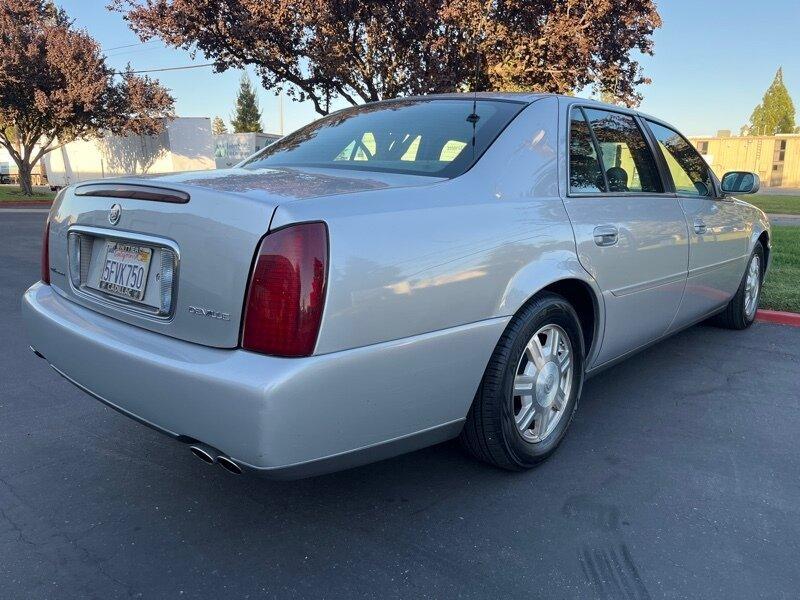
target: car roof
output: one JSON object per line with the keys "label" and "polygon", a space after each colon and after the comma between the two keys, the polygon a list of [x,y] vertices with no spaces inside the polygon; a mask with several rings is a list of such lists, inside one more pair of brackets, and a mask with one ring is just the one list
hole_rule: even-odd
{"label": "car roof", "polygon": [[444,93],[418,95],[384,100],[378,102],[390,102],[394,100],[417,100],[448,99],[469,100],[475,98],[486,100],[493,100],[510,101],[524,103],[531,103],[542,98],[549,97],[561,98],[572,101],[578,102],[582,105],[593,106],[600,108],[609,108],[624,112],[635,113],[647,118],[658,119],[642,113],[636,109],[607,103],[592,99],[563,94],[532,92],[521,92],[488,91],[484,92]]}
{"label": "car roof", "polygon": [[546,96],[553,96],[554,94],[523,92],[511,92],[491,91],[474,93],[470,92],[458,93],[427,94],[409,97],[413,99],[471,99],[474,97],[481,99],[513,101],[520,102],[529,103]]}
{"label": "car roof", "polygon": [[563,94],[550,93],[522,92],[486,91],[485,92],[443,93],[400,97],[374,102],[377,104],[388,103],[405,100],[425,100],[448,99],[467,100],[475,98],[486,100],[493,100],[529,104],[545,97],[554,97],[577,102],[584,106],[591,106],[601,109],[609,109],[630,114],[635,114],[644,119],[665,125],[670,128],[675,128],[662,119],[629,107],[606,103],[598,100]]}

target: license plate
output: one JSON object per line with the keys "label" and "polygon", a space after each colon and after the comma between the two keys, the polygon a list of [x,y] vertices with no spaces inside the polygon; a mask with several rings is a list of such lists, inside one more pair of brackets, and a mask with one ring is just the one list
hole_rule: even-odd
{"label": "license plate", "polygon": [[105,260],[102,270],[99,277],[98,288],[109,294],[135,301],[142,301],[144,297],[148,274],[153,250],[147,247],[120,242],[107,242]]}

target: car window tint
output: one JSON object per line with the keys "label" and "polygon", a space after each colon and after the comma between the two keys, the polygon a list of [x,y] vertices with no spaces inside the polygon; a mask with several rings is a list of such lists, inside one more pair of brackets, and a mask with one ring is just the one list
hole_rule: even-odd
{"label": "car window tint", "polygon": [[[337,161],[367,161],[373,159],[377,149],[374,134],[366,131],[359,142],[352,141],[332,160]],[[400,159],[404,161],[415,161],[420,142],[420,136],[416,136],[408,147],[406,151]],[[408,140],[403,140],[404,145]],[[455,158],[455,155],[449,159]]]}
{"label": "car window tint", "polygon": [[246,161],[245,168],[252,169],[283,167],[310,167],[389,172],[446,177],[455,177],[467,170],[508,124],[525,107],[524,103],[477,99],[446,99],[428,100],[406,99],[365,105],[343,110],[323,118],[274,143]]}
{"label": "car window tint", "polygon": [[602,162],[610,192],[639,192],[662,193],[663,189],[654,158],[640,129],[632,116],[615,112],[593,109],[584,109],[591,127],[600,145]]}
{"label": "car window tint", "polygon": [[672,177],[677,193],[696,196],[710,196],[713,189],[710,170],[706,162],[690,143],[677,132],[661,125],[648,121],[648,125],[657,140]]}
{"label": "car window tint", "polygon": [[572,109],[571,114],[569,149],[570,170],[570,193],[596,193],[605,191],[605,183],[599,161],[591,137],[588,125],[580,109]]}

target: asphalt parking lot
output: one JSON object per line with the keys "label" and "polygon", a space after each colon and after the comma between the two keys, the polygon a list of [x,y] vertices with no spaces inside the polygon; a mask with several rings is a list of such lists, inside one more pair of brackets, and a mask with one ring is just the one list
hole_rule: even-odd
{"label": "asphalt parking lot", "polygon": [[296,482],[274,482],[233,476],[197,461],[183,446],[121,416],[72,387],[29,351],[18,308],[21,294],[38,276],[43,214],[0,213],[0,568],[0,598],[277,598],[797,598],[800,579],[800,329],[758,323],[745,333],[697,326],[590,380],[569,435],[553,459],[532,472],[510,475],[473,462],[451,443],[342,473]]}

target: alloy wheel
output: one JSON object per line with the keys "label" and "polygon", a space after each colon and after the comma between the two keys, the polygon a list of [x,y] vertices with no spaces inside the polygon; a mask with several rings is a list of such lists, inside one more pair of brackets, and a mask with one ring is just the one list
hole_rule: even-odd
{"label": "alloy wheel", "polygon": [[541,328],[529,340],[517,366],[514,382],[513,397],[513,410],[516,426],[523,439],[531,443],[539,443],[546,439],[554,430],[563,417],[572,388],[574,361],[573,350],[569,337],[561,327],[551,324]]}
{"label": "alloy wheel", "polygon": [[749,266],[745,283],[745,291],[744,310],[746,318],[751,321],[756,313],[761,281],[760,264],[760,258],[758,254],[754,254]]}

